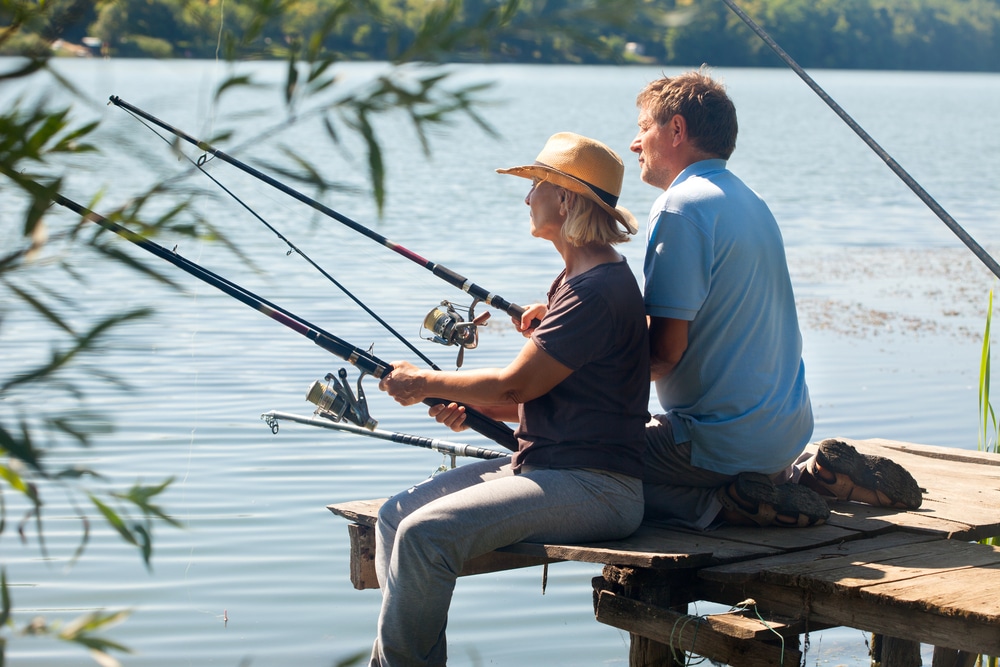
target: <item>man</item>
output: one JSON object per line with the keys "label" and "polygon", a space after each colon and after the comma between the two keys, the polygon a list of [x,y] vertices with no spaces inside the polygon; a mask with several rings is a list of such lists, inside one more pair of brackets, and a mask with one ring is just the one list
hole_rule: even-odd
{"label": "man", "polygon": [[813,432],[813,417],[801,353],[803,348],[780,229],[765,202],[726,167],[738,137],[735,107],[723,87],[703,70],[652,81],[637,96],[639,131],[630,148],[637,155],[643,181],[665,190],[653,204],[648,222],[644,297],[650,327],[651,373],[664,414],[655,416],[648,425],[645,483],[646,519],[703,530],[720,520],[742,524],[803,526],[822,523],[830,512],[819,494],[888,506],[915,507],[920,505],[920,489],[906,471],[889,460],[861,455],[844,442],[824,441],[817,455],[802,455]]}

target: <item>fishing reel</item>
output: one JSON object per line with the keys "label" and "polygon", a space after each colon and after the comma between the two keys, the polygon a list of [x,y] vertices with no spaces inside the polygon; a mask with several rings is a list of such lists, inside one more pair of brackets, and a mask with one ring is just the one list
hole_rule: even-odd
{"label": "fishing reel", "polygon": [[446,300],[442,301],[439,306],[430,311],[424,320],[423,327],[431,332],[434,336],[424,339],[431,340],[444,346],[457,345],[459,349],[456,365],[457,369],[461,367],[464,359],[464,353],[466,349],[474,349],[478,344],[478,328],[485,325],[490,316],[489,311],[475,317],[474,309],[479,300],[475,299],[468,309],[467,319],[463,319],[453,303]]}
{"label": "fishing reel", "polygon": [[365,373],[360,374],[357,383],[357,395],[352,391],[347,379],[347,370],[342,367],[339,371],[339,380],[329,373],[325,376],[325,385],[316,380],[308,390],[306,400],[317,406],[315,414],[336,422],[347,421],[373,431],[379,423],[370,416],[364,391],[361,383]]}

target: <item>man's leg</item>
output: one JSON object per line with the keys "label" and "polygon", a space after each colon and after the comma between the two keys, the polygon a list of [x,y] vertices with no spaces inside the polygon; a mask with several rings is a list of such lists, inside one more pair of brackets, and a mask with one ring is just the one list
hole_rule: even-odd
{"label": "man's leg", "polygon": [[722,504],[717,497],[717,490],[732,481],[735,477],[695,467],[691,463],[691,442],[675,442],[672,428],[664,415],[655,415],[646,426],[646,444],[644,480],[645,520],[667,525],[704,530],[715,520],[722,508]]}

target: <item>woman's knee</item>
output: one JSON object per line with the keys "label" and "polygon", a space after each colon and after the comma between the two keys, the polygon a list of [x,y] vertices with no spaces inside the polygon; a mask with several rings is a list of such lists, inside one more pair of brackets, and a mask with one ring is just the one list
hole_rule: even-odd
{"label": "woman's knee", "polygon": [[462,558],[458,551],[458,545],[461,541],[455,527],[437,517],[427,517],[418,512],[404,518],[397,527],[395,543],[397,551],[422,560],[429,565],[433,563],[447,563],[449,568],[460,567]]}

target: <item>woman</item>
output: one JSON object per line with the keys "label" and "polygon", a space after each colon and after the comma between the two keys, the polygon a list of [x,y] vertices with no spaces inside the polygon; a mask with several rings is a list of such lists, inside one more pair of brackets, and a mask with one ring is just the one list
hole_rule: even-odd
{"label": "woman", "polygon": [[[378,385],[402,405],[412,405],[429,396],[464,402],[495,418],[518,423],[519,450],[512,457],[466,464],[434,477],[388,500],[380,509],[377,525],[376,569],[383,595],[372,666],[446,664],[445,626],[456,578],[466,560],[520,541],[567,543],[620,539],[632,533],[642,521],[642,457],[648,408],[649,372],[647,327],[641,294],[628,264],[612,247],[638,230],[630,212],[617,206],[624,170],[621,159],[604,144],[572,133],[558,133],[549,139],[534,164],[496,171],[532,180],[525,202],[530,208],[531,235],[552,242],[566,266],[550,287],[547,303],[528,307],[516,327],[530,338],[507,368],[453,372],[427,371],[401,361]],[[455,404],[431,409],[439,421],[461,430],[464,410]]]}

